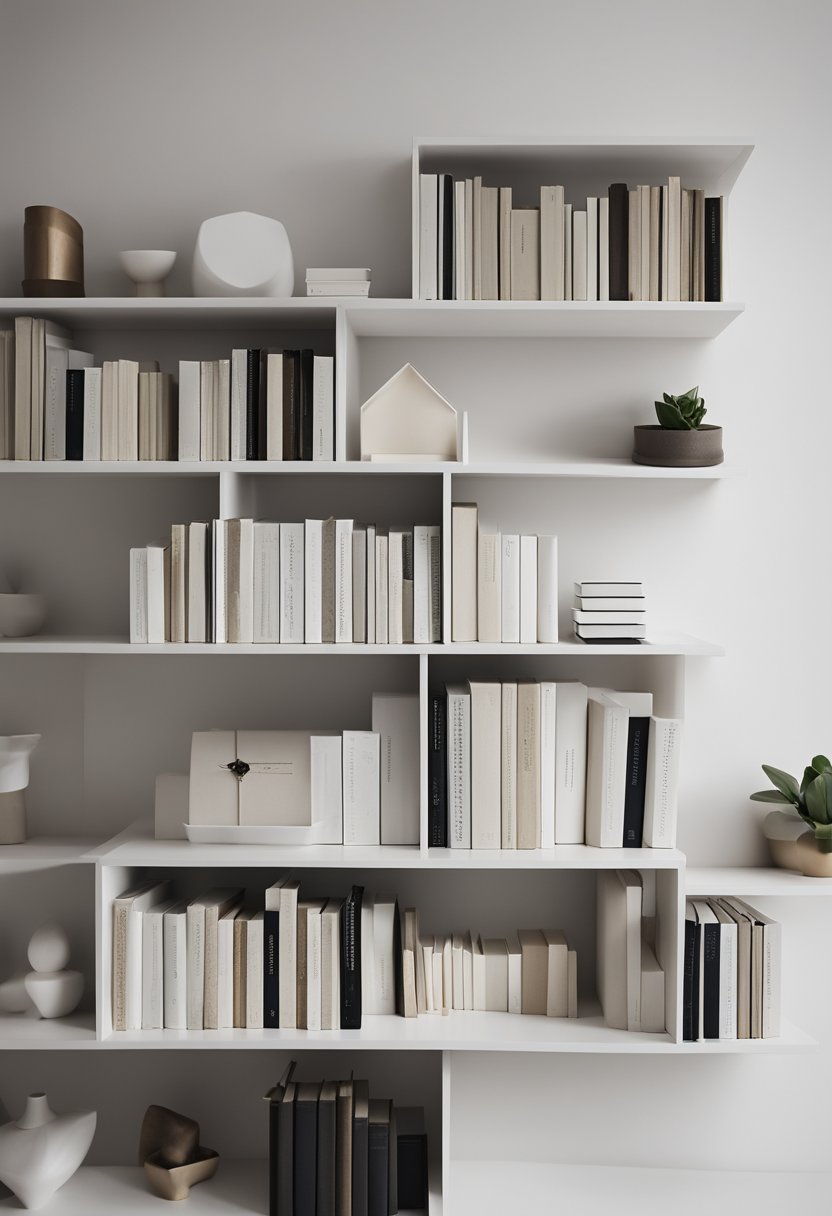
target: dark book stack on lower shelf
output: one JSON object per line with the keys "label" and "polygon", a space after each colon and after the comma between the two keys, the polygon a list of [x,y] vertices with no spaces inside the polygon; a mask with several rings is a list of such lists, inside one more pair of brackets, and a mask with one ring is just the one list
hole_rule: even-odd
{"label": "dark book stack on lower shelf", "polygon": [[278,1084],[265,1095],[270,1104],[269,1137],[269,1216],[391,1216],[400,1211],[427,1211],[428,1201],[427,1146],[423,1108],[396,1108],[390,1099],[370,1098],[368,1081],[355,1079],[332,1081],[298,1082],[293,1079],[295,1066],[292,1061]]}

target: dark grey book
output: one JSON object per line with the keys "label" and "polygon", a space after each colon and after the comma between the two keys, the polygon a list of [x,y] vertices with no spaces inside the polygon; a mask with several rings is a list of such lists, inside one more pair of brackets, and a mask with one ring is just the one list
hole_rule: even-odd
{"label": "dark grey book", "polygon": [[294,1216],[294,1108],[297,1085],[291,1081],[286,1087],[277,1115],[277,1150],[275,1187],[276,1201],[274,1216]]}
{"label": "dark grey book", "polygon": [[389,1161],[391,1102],[385,1099],[371,1099],[369,1103],[368,1142],[368,1216],[388,1216]]}
{"label": "dark grey book", "polygon": [[447,800],[447,744],[446,731],[447,709],[447,694],[431,694],[430,703],[429,744],[428,764],[429,770],[428,791],[429,843],[430,847],[448,847]]}
{"label": "dark grey book", "polygon": [[628,297],[629,221],[629,196],[627,183],[615,183],[608,187],[608,242],[609,264],[609,301],[626,301]]}
{"label": "dark grey book", "polygon": [[260,459],[261,369],[261,353],[259,349],[247,349],[246,368],[246,460]]}
{"label": "dark grey book", "polygon": [[624,813],[623,846],[627,848],[638,848],[642,847],[645,805],[647,756],[650,725],[650,718],[631,716],[629,720]]}
{"label": "dark grey book", "polygon": [[333,1081],[322,1083],[318,1104],[317,1164],[316,1210],[317,1216],[336,1216],[336,1155],[338,1082]]}
{"label": "dark grey book", "polygon": [[353,1080],[339,1081],[336,1108],[336,1216],[352,1216],[352,1143],[353,1121]]}
{"label": "dark grey book", "polygon": [[352,1160],[352,1216],[369,1216],[369,1086],[366,1080],[353,1080]]}
{"label": "dark grey book", "polygon": [[65,416],[65,460],[83,460],[84,414],[84,369],[68,369],[66,373]]}
{"label": "dark grey book", "polygon": [[396,1109],[397,1181],[397,1200],[399,1209],[428,1210],[428,1160],[424,1113],[423,1107],[401,1107]]}
{"label": "dark grey book", "polygon": [[299,455],[302,460],[309,461],[313,460],[313,401],[314,351],[310,349],[301,349],[300,354],[300,368],[299,372],[300,402],[299,410],[300,422],[300,448]]}
{"label": "dark grey book", "polygon": [[353,886],[345,901],[341,921],[341,969],[340,973],[341,987],[341,1029],[360,1029],[362,1020],[361,968],[361,915],[363,895],[363,887]]}
{"label": "dark grey book", "polygon": [[[280,1185],[281,1170],[280,1149],[280,1128],[282,1117],[281,1108],[296,1065],[296,1061],[290,1061],[280,1080],[265,1096],[269,1103],[269,1216],[282,1216],[282,1212],[291,1212],[293,1203],[289,1195],[289,1208],[281,1208]],[[292,1126],[291,1110],[287,1116]]]}
{"label": "dark grey book", "polygon": [[722,248],[723,202],[722,196],[704,198],[705,218],[704,230],[705,250],[705,302],[718,302],[722,300]]}
{"label": "dark grey book", "polygon": [[264,999],[263,1018],[264,1028],[279,1028],[279,1013],[278,946],[279,914],[277,910],[266,909],[264,913],[264,940],[263,957],[264,979],[263,995]]}
{"label": "dark grey book", "polygon": [[294,1216],[316,1216],[317,1162],[318,1103],[322,1082],[305,1082],[297,1085],[295,1098],[294,1151]]}

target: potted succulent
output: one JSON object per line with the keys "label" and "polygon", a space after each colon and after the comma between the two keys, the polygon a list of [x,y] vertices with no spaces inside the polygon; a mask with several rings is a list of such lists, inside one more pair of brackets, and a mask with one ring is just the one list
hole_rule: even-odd
{"label": "potted succulent", "polygon": [[658,424],[638,425],[634,426],[634,444],[633,461],[641,464],[668,467],[700,467],[716,465],[723,461],[722,428],[702,422],[707,410],[696,386],[679,397],[664,393],[662,401],[655,401]]}
{"label": "potted succulent", "polygon": [[772,811],[765,819],[763,827],[774,861],[785,868],[796,869],[809,876],[832,877],[832,765],[827,757],[818,754],[805,769],[800,785],[790,774],[766,764],[761,767],[775,788],[752,793],[751,799],[759,802],[790,806],[791,811]]}

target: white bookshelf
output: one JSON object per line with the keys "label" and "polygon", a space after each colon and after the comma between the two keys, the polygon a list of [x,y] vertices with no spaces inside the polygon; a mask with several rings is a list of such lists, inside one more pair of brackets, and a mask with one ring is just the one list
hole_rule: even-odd
{"label": "white bookshelf", "polygon": [[[803,897],[832,893],[831,885],[774,870],[689,869],[679,850],[600,850],[577,845],[521,853],[428,849],[426,781],[423,770],[420,844],[407,847],[227,848],[153,839],[148,823],[155,773],[186,769],[191,729],[216,724],[368,726],[372,691],[419,692],[424,723],[430,684],[461,676],[571,678],[654,691],[658,713],[682,713],[688,664],[725,653],[718,641],[695,636],[697,592],[680,558],[651,551],[651,523],[657,510],[686,513],[728,490],[735,466],[673,471],[632,464],[632,423],[652,421],[652,397],[695,374],[704,344],[742,324],[742,303],[703,304],[436,302],[402,299],[31,299],[0,298],[0,319],[33,312],[63,323],[96,358],[156,358],[172,372],[181,358],[220,357],[236,345],[309,346],[336,359],[336,456],[334,463],[0,462],[0,538],[6,554],[49,599],[48,633],[29,639],[0,639],[0,686],[12,691],[3,729],[43,731],[29,799],[32,840],[0,851],[0,911],[22,906],[25,922],[73,912],[73,953],[88,982],[82,1011],[57,1023],[0,1015],[0,1051],[29,1060],[74,1080],[109,1068],[109,1054],[161,1092],[172,1077],[187,1091],[210,1049],[212,1082],[220,1091],[262,1058],[270,1075],[274,1051],[296,1052],[313,1077],[330,1050],[379,1068],[397,1099],[397,1082],[423,1066],[434,1148],[445,1164],[433,1174],[430,1214],[436,1216],[450,1184],[456,1212],[491,1212],[502,1185],[517,1208],[521,1168],[501,1167],[501,1179],[451,1155],[451,1123],[471,1113],[466,1097],[449,1083],[454,1059],[478,1052],[484,1057],[766,1055],[811,1050],[814,1040],[787,1021],[777,1041],[681,1043],[681,942],[684,893]],[[112,1032],[110,1020],[110,917],[113,896],[143,873],[172,874],[185,892],[223,880],[258,885],[285,868],[320,888],[361,878],[372,890],[403,890],[445,930],[470,907],[471,922],[494,934],[554,919],[578,938],[581,1000],[575,1021],[492,1014],[454,1014],[411,1020],[367,1017],[361,1031]],[[127,640],[127,549],[153,539],[173,521],[250,514],[279,519],[335,515],[448,524],[452,501],[473,499],[513,530],[554,531],[561,537],[561,641],[554,646],[451,644],[446,595],[444,642],[432,646],[197,645],[131,646]],[[415,140],[412,171],[495,171],[519,188],[554,162],[567,186],[585,193],[614,181],[682,174],[684,182],[728,195],[752,147],[745,141]],[[606,1027],[593,992],[595,873],[630,866],[654,876],[668,984],[667,1031],[658,1035],[629,1034]],[[403,363],[411,359],[470,420],[470,463],[363,463],[358,460],[358,407]],[[572,639],[568,587],[610,557],[631,551],[649,586],[673,583],[674,615],[641,646],[586,645]],[[140,1216],[158,1208],[137,1168],[104,1164],[85,1166],[51,1203],[57,1216],[118,1211]],[[231,1156],[189,1202],[199,1212],[264,1211],[265,1176]],[[587,1171],[545,1167],[547,1181],[588,1211],[596,1183]],[[664,1171],[642,1171],[659,1197]],[[547,1206],[530,1182],[526,1210]],[[117,1101],[102,1072],[101,1103]]]}

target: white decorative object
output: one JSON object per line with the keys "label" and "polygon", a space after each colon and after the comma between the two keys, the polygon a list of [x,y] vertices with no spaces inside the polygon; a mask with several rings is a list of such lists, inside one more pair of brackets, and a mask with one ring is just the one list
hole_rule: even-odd
{"label": "white decorative object", "polygon": [[5,980],[0,985],[0,1011],[7,1013],[24,1013],[29,1011],[33,1006],[26,990],[24,973]]}
{"label": "white decorative object", "polygon": [[195,296],[246,296],[291,297],[294,289],[294,265],[289,239],[283,224],[276,220],[250,212],[242,211],[210,218],[201,224],[197,238],[193,262],[193,287]]}
{"label": "white decorative object", "polygon": [[119,258],[123,271],[135,284],[137,297],[163,297],[165,293],[164,281],[170,273],[176,260],[177,252],[168,250],[128,250],[119,252]]}
{"label": "white decorative object", "polygon": [[70,956],[70,945],[65,931],[59,924],[52,922],[41,926],[33,933],[28,946],[27,955],[31,968],[37,972],[52,972],[59,971],[66,967]]}
{"label": "white decorative object", "polygon": [[20,844],[26,841],[25,800],[24,791],[29,781],[29,757],[42,736],[35,734],[29,735],[0,736],[0,845]]}
{"label": "white decorative object", "polygon": [[23,637],[35,635],[42,627],[46,614],[46,601],[44,596],[38,593],[10,593],[0,593],[0,636],[11,637]]}
{"label": "white decorative object", "polygon": [[53,1019],[63,1017],[74,1011],[80,1002],[84,989],[84,978],[81,972],[70,970],[61,970],[52,972],[29,972],[25,978],[25,987],[27,993],[42,1019]]}
{"label": "white decorative object", "polygon": [[34,1093],[28,1097],[25,1111],[19,1120],[0,1127],[0,1181],[12,1191],[26,1209],[37,1209],[43,1207],[54,1193],[72,1177],[87,1155],[95,1132],[97,1117],[92,1111],[56,1116],[50,1108],[45,1093]]}
{"label": "white decorative object", "polygon": [[381,461],[458,461],[461,448],[457,410],[408,362],[362,405],[360,417],[360,448],[362,460]]}

